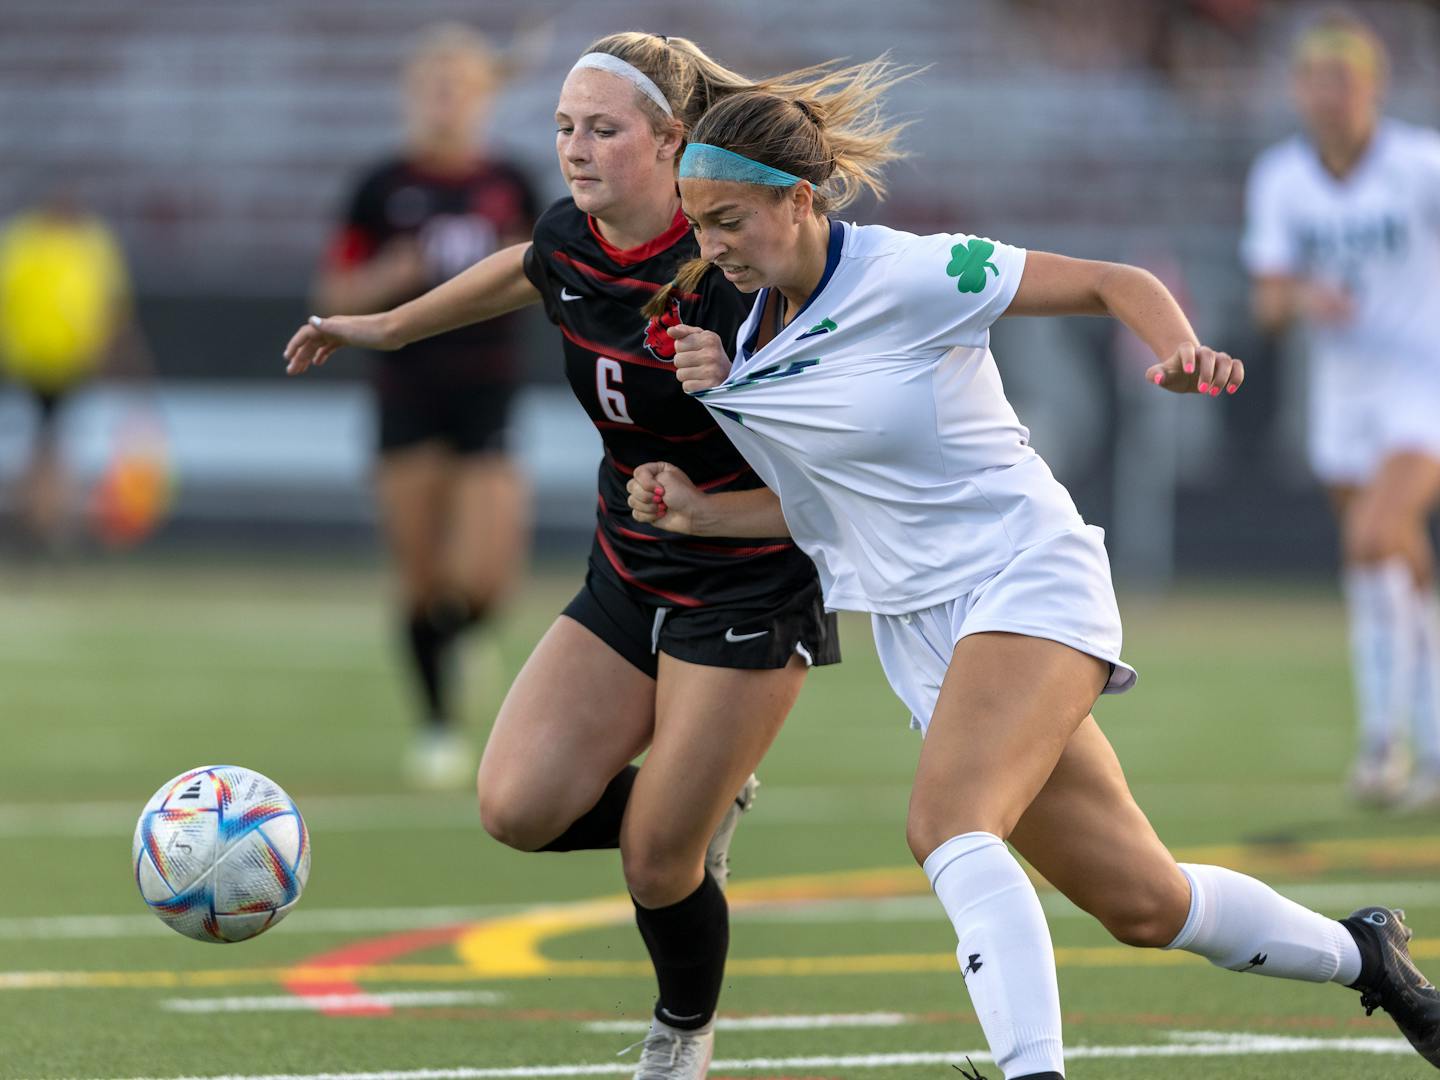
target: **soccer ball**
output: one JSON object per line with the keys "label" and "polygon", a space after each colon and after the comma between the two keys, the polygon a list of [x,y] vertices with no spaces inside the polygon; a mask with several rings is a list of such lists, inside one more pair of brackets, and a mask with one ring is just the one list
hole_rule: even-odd
{"label": "soccer ball", "polygon": [[137,885],[146,904],[162,921],[181,934],[200,941],[228,943],[253,938],[282,919],[297,902],[307,880],[310,866],[310,847],[307,829],[295,804],[277,784],[258,772],[230,764],[190,769],[164,784],[150,799],[139,817],[131,849]]}

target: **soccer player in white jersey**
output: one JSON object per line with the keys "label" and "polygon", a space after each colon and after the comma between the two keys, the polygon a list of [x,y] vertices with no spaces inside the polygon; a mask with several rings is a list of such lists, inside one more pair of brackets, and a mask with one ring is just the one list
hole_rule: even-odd
{"label": "soccer player in white jersey", "polygon": [[1136,675],[1121,659],[1121,629],[1105,548],[1034,450],[1005,397],[989,346],[989,326],[1002,315],[1108,314],[1129,326],[1160,358],[1145,374],[1163,389],[1221,399],[1244,379],[1241,362],[1203,346],[1165,286],[1139,268],[1063,258],[964,234],[917,236],[882,227],[845,224],[827,214],[862,186],[879,189],[878,165],[897,154],[878,108],[887,68],[878,62],[851,78],[822,79],[798,101],[762,91],[737,94],[711,107],[697,124],[679,170],[681,200],[705,257],[758,300],[735,341],[733,365],[717,334],[677,325],[676,376],[707,405],[771,490],[709,496],[664,462],[638,469],[627,491],[634,516],[684,532],[766,533],[785,528],[818,565],[827,606],[871,612],[877,647],[891,684],[924,735],[907,821],[907,839],[957,932],[959,964],[994,1058],[1007,1079],[1058,1080],[1064,1071],[1058,989],[1048,928],[1034,887],[1007,846],[1008,839],[1042,875],[1128,945],[1189,950],[1231,970],[1356,987],[1367,1009],[1385,1008],[1428,1062],[1440,1064],[1440,995],[1411,963],[1400,914],[1374,906],[1337,921],[1302,908],[1253,878],[1217,866],[1176,864],[1131,796],[1113,751],[1089,711],[1099,693],[1127,690]]}
{"label": "soccer player in white jersey", "polygon": [[[1299,37],[1293,60],[1293,88],[1306,131],[1266,150],[1256,162],[1249,179],[1243,255],[1253,279],[1253,305],[1260,324],[1274,332],[1299,322],[1308,333],[1311,368],[1309,446],[1312,467],[1328,489],[1340,525],[1360,724],[1359,753],[1351,776],[1354,793],[1366,802],[1440,806],[1440,604],[1433,585],[1434,555],[1426,524],[1440,499],[1440,133],[1381,117],[1379,106],[1386,64],[1382,43],[1366,25],[1344,13],[1328,14]],[[1406,720],[1412,725],[1416,773],[1407,793]]]}

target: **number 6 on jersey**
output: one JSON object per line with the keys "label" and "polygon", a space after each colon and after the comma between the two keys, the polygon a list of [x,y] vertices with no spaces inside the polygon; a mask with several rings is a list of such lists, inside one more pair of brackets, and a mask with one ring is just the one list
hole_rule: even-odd
{"label": "number 6 on jersey", "polygon": [[622,368],[620,362],[611,358],[600,356],[596,358],[596,380],[597,394],[601,409],[606,417],[614,421],[634,425],[633,419],[629,416],[624,395],[617,387],[623,380]]}

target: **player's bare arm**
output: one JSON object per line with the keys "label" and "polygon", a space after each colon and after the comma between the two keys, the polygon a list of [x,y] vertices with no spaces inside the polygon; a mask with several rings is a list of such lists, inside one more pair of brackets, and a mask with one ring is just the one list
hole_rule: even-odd
{"label": "player's bare arm", "polygon": [[1212,396],[1236,392],[1245,379],[1242,361],[1202,344],[1177,301],[1161,281],[1148,271],[1130,265],[1069,258],[1051,253],[1031,251],[1027,256],[1021,283],[1005,315],[1012,316],[1100,315],[1116,318],[1136,334],[1160,360],[1145,371],[1145,378],[1168,391]]}
{"label": "player's bare arm", "polygon": [[1299,319],[1335,326],[1351,321],[1355,313],[1355,303],[1349,292],[1337,286],[1289,275],[1258,275],[1252,281],[1251,308],[1258,325],[1268,333],[1281,333]]}
{"label": "player's bare arm", "polygon": [[636,520],[678,533],[691,535],[754,538],[767,538],[790,535],[777,497],[769,488],[763,487],[745,491],[708,494],[699,490],[682,470],[665,461],[639,466],[627,484],[628,503]]}
{"label": "player's bare arm", "polygon": [[524,257],[530,246],[528,242],[500,250],[414,300],[384,312],[369,315],[314,317],[297,331],[286,346],[287,374],[298,375],[313,365],[322,365],[336,349],[346,344],[385,352],[469,324],[491,319],[540,301],[540,294],[524,273]]}

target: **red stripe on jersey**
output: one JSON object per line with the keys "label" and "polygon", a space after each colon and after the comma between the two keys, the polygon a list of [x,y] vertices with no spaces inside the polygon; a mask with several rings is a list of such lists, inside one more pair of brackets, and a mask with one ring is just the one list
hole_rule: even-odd
{"label": "red stripe on jersey", "polygon": [[747,465],[732,473],[696,485],[699,490],[708,491],[733,481],[747,474],[752,474],[753,470]]}
{"label": "red stripe on jersey", "polygon": [[597,527],[596,538],[604,554],[618,575],[629,584],[637,588],[667,600],[679,606],[691,608],[704,607],[703,602],[694,598],[675,593],[649,585],[640,580],[623,565],[601,529]]}
{"label": "red stripe on jersey", "polygon": [[591,232],[606,255],[618,265],[629,266],[637,264],[665,251],[690,233],[690,227],[681,210],[677,208],[676,215],[670,226],[665,232],[638,246],[628,249],[619,249],[605,239],[592,216],[587,215],[586,219]]}
{"label": "red stripe on jersey", "polygon": [[[657,283],[608,273],[584,263],[561,251],[556,251],[551,254],[555,260],[573,268],[596,280],[629,288],[641,289],[653,293],[659,292],[665,285]],[[697,293],[677,292],[671,293],[676,298],[688,302],[698,302],[701,298]]]}
{"label": "red stripe on jersey", "polygon": [[689,550],[738,557],[751,557],[794,550],[795,544],[788,542],[778,544],[731,547],[696,542],[675,534],[667,537],[653,536],[619,526],[614,526],[614,531],[630,539],[656,542],[667,539],[677,539]]}
{"label": "red stripe on jersey", "polygon": [[673,364],[637,354],[611,348],[586,339],[573,332],[570,328],[562,324],[560,328],[566,339],[584,349],[594,352],[599,356],[627,363],[675,372]]}
{"label": "red stripe on jersey", "polygon": [[742,557],[747,557],[784,552],[794,550],[795,545],[789,542],[777,544],[737,547],[731,547],[691,542],[687,541],[685,545],[688,549],[709,553]]}
{"label": "red stripe on jersey", "polygon": [[695,434],[687,435],[668,435],[652,431],[639,425],[597,420],[593,422],[595,427],[602,430],[617,430],[638,433],[669,442],[690,442],[708,438],[718,433],[720,429],[716,426]]}
{"label": "red stripe on jersey", "polygon": [[366,261],[373,254],[375,246],[373,236],[354,224],[344,228],[332,241],[326,257],[327,264],[333,269],[348,269]]}

